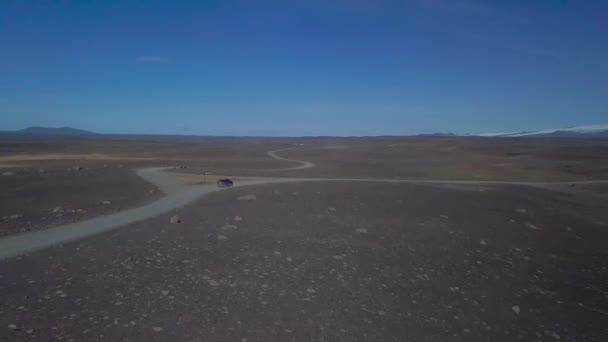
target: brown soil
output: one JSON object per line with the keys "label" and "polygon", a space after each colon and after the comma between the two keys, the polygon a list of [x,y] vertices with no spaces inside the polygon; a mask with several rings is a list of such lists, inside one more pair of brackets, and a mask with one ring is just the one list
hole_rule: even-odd
{"label": "brown soil", "polygon": [[[223,190],[184,208],[96,236],[0,262],[0,340],[151,341],[502,341],[608,341],[606,284],[608,280],[608,223],[605,185],[564,185],[551,190],[524,186],[492,185],[428,185],[326,181],[261,185]],[[30,164],[10,169],[16,174],[0,177],[2,215],[22,214],[34,230],[79,219],[75,213],[59,217],[48,214],[56,206],[87,210],[86,215],[94,216],[152,200],[160,194],[132,173],[132,169],[145,166],[186,166],[177,172],[306,177],[462,179],[537,181],[608,179],[608,143],[604,141],[553,140],[387,138],[383,139],[327,139],[103,141],[1,143],[1,155],[34,154],[94,154],[138,159],[10,160],[10,164]],[[317,163],[316,168],[286,171],[262,171],[295,166],[289,161],[271,159],[266,152],[290,147],[279,156]],[[20,218],[2,223],[2,232],[15,232],[23,227]],[[82,171],[66,170],[75,166],[86,167]],[[181,223],[168,223],[177,214]],[[197,176],[184,175],[184,179],[198,180]]]}
{"label": "brown soil", "polygon": [[[99,166],[80,170],[61,168],[47,168],[43,169],[33,167],[13,169],[14,175],[0,177],[0,236],[37,230],[82,220],[110,213],[151,201],[160,197],[162,193],[152,185],[137,177],[132,170],[124,168],[108,167]],[[62,209],[53,211],[57,206]]]}
{"label": "brown soil", "polygon": [[[608,306],[605,295],[608,229],[593,221],[605,218],[605,204],[584,205],[547,190],[510,186],[459,189],[407,184],[402,185],[341,182],[311,182],[255,186],[226,190],[180,210],[89,239],[37,252],[27,257],[0,262],[1,286],[0,323],[17,329],[0,329],[1,340],[49,339],[159,341],[173,340],[242,341],[326,340],[331,341],[454,341],[541,340],[604,341],[608,336],[604,321]],[[169,218],[178,213],[182,223],[170,225]],[[255,200],[237,200],[243,195],[255,194]]]}

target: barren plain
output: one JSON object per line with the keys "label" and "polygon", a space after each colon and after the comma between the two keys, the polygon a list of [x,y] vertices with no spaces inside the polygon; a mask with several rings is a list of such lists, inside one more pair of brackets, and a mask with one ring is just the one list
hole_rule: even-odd
{"label": "barren plain", "polygon": [[[0,143],[0,293],[0,340],[13,341],[438,341],[602,341],[608,340],[608,247],[608,142],[604,140],[555,140],[451,138],[247,138],[180,140],[79,140]],[[218,189],[213,182],[223,175],[235,180],[235,188]]]}

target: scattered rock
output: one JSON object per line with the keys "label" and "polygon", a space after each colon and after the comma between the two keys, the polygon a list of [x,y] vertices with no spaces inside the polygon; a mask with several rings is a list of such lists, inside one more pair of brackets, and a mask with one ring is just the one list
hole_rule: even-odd
{"label": "scattered rock", "polygon": [[316,290],[312,289],[313,288],[309,288],[305,291],[308,291],[306,292],[312,294],[316,293]]}
{"label": "scattered rock", "polygon": [[419,279],[424,280],[430,280],[429,276],[425,273],[423,274],[418,274],[415,276]]}
{"label": "scattered rock", "polygon": [[18,327],[14,324],[8,324],[8,326],[7,326],[9,330],[16,330],[17,328]]}
{"label": "scattered rock", "polygon": [[234,231],[238,230],[238,226],[230,224],[226,224],[220,228],[220,230],[225,231]]}
{"label": "scattered rock", "polygon": [[243,220],[242,217],[238,216],[235,216],[233,219],[234,221],[239,222]]}
{"label": "scattered rock", "polygon": [[162,332],[164,329],[161,327],[154,327],[151,329],[155,332]]}
{"label": "scattered rock", "polygon": [[524,208],[517,208],[516,207],[515,212],[522,214],[527,214],[527,210]]}
{"label": "scattered rock", "polygon": [[331,207],[326,210],[329,212],[336,212],[336,208],[332,207]]}
{"label": "scattered rock", "polygon": [[342,260],[343,258],[344,257],[340,255],[336,255],[332,257],[336,260]]}
{"label": "scattered rock", "polygon": [[15,174],[11,171],[6,171],[1,174],[4,176],[11,176]]}
{"label": "scattered rock", "polygon": [[246,201],[250,201],[258,199],[256,198],[258,197],[254,194],[247,194],[249,195],[244,195],[237,198],[237,200]]}
{"label": "scattered rock", "polygon": [[217,234],[216,239],[220,241],[225,241],[229,239],[224,235],[218,235]]}
{"label": "scattered rock", "polygon": [[358,228],[354,231],[356,231],[356,233],[365,234],[369,233],[368,232],[366,228]]}
{"label": "scattered rock", "polygon": [[219,286],[219,282],[213,279],[209,279],[211,280],[207,280],[207,281],[210,286],[214,286],[215,287]]}
{"label": "scattered rock", "polygon": [[514,313],[519,315],[521,310],[520,311],[520,307],[516,305],[514,305],[513,307],[512,305],[512,310]]}
{"label": "scattered rock", "polygon": [[58,207],[53,208],[52,212],[55,213],[62,213],[64,212],[64,208],[60,206],[56,206]]}
{"label": "scattered rock", "polygon": [[162,292],[161,290],[161,294],[164,296],[166,296],[171,292],[167,290],[163,290]]}
{"label": "scattered rock", "polygon": [[279,251],[275,251],[271,254],[274,256],[281,256],[281,253]]}
{"label": "scattered rock", "polygon": [[72,170],[77,171],[82,171],[86,169],[85,167],[79,166],[74,166],[72,169]]}
{"label": "scattered rock", "polygon": [[101,202],[101,204],[106,205],[110,205],[111,203],[111,201],[107,200],[105,200]]}
{"label": "scattered rock", "polygon": [[541,231],[542,229],[531,223],[525,223],[525,226],[530,229],[535,230]]}
{"label": "scattered rock", "polygon": [[13,215],[4,216],[1,218],[5,221],[9,221],[18,219],[23,218],[23,215],[19,214],[11,214]]}
{"label": "scattered rock", "polygon": [[177,215],[175,215],[171,217],[169,221],[172,224],[180,223],[181,221],[180,217]]}
{"label": "scattered rock", "polygon": [[487,245],[487,242],[485,240],[481,239],[480,242],[481,245]]}
{"label": "scattered rock", "polygon": [[83,214],[87,212],[86,210],[82,209],[76,209],[76,213]]}

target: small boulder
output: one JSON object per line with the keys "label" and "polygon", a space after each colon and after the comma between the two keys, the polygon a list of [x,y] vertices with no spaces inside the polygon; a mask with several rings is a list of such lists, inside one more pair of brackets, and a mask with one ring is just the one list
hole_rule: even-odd
{"label": "small boulder", "polygon": [[226,224],[220,228],[220,230],[225,231],[234,231],[238,230],[238,226],[230,224]]}
{"label": "small boulder", "polygon": [[106,205],[110,205],[111,203],[111,201],[107,200],[105,200],[101,202],[101,204]]}
{"label": "small boulder", "polygon": [[368,232],[366,228],[358,228],[354,231],[356,231],[356,233],[363,234],[367,234]]}
{"label": "small boulder", "polygon": [[171,217],[169,221],[172,224],[180,223],[181,221],[180,217],[177,215],[175,215]]}
{"label": "small boulder", "polygon": [[63,213],[65,211],[63,207],[59,206],[58,206],[54,208],[53,208],[52,212],[55,213]]}
{"label": "small boulder", "polygon": [[521,311],[519,306],[515,305],[513,306],[512,307],[512,311],[516,314],[520,314]]}
{"label": "small boulder", "polygon": [[530,229],[534,230],[541,231],[542,229],[535,225],[531,223],[525,223],[525,226]]}
{"label": "small boulder", "polygon": [[256,198],[258,197],[254,194],[247,194],[249,195],[244,195],[237,198],[237,200],[244,201],[250,201],[258,199]]}

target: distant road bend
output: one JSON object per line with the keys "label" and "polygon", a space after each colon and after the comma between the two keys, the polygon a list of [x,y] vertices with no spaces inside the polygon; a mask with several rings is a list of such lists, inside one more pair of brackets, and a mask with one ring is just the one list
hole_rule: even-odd
{"label": "distant road bend", "polygon": [[[165,213],[193,202],[212,192],[223,190],[212,182],[208,184],[193,184],[183,180],[184,176],[196,179],[200,175],[188,175],[165,172],[168,167],[144,168],[137,170],[137,175],[161,189],[166,196],[154,202],[134,208],[84,221],[73,223],[33,232],[10,236],[0,239],[0,259],[9,258],[51,246],[79,239],[114,229],[139,221]],[[259,184],[313,181],[387,182],[392,183],[480,185],[516,185],[540,187],[561,191],[558,186],[567,187],[573,184],[608,184],[608,180],[560,182],[485,181],[467,180],[430,180],[406,179],[344,178],[300,178],[266,177],[235,177],[235,187]],[[298,166],[280,169],[273,169],[283,171],[305,169],[315,167],[315,163],[279,157],[276,153],[287,149],[267,152],[269,156],[276,159],[298,163]]]}
{"label": "distant road bend", "polygon": [[281,171],[298,170],[312,168],[316,166],[316,164],[312,162],[298,160],[290,159],[278,156],[276,153],[279,152],[289,150],[292,148],[286,148],[284,149],[276,150],[267,152],[267,155],[275,159],[280,160],[292,162],[300,164],[300,165],[292,167],[266,170],[269,171]]}

